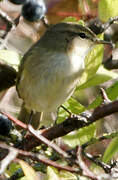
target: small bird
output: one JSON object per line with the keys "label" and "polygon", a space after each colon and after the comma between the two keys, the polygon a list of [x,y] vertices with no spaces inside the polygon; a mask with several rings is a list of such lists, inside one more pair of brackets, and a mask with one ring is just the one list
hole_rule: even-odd
{"label": "small bird", "polygon": [[37,43],[32,46],[24,56],[20,64],[18,76],[16,86],[19,96],[19,97],[23,99],[25,106],[28,111],[37,112],[41,112],[42,114],[46,112],[53,112],[68,99],[69,99],[73,92],[85,68],[85,64],[84,61],[86,56],[91,49],[97,44],[104,44],[109,43],[102,40],[98,39],[94,33],[86,27],[75,23],[66,23],[62,22],[54,25],[51,25]]}

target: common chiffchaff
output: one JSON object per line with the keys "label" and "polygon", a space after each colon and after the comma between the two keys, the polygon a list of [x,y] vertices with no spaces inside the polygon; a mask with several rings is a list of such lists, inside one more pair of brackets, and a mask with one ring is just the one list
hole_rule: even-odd
{"label": "common chiffchaff", "polygon": [[52,112],[54,111],[71,96],[85,68],[84,61],[86,56],[93,46],[97,44],[103,44],[108,43],[102,40],[96,38],[96,35],[90,30],[86,27],[79,25],[75,23],[59,23],[49,27],[45,33],[36,44],[33,45],[24,56],[22,60],[19,68],[19,72],[17,82],[17,90],[19,95],[23,100],[27,109],[31,111],[38,112]]}

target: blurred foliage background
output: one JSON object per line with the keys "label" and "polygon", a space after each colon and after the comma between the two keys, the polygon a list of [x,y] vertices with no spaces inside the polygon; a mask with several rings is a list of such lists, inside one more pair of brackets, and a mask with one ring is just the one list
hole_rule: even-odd
{"label": "blurred foliage background", "polygon": [[[86,110],[90,110],[91,111],[101,103],[100,92],[101,87],[105,88],[109,98],[112,100],[116,99],[118,95],[118,71],[117,69],[110,71],[106,69],[102,66],[102,62],[104,62],[110,51],[108,47],[99,46],[87,57],[86,62],[86,71],[83,75],[77,88],[73,96],[69,101],[64,104],[72,113],[78,114]],[[87,25],[95,18],[99,18],[103,24],[104,23],[107,22],[109,18],[118,15],[118,11],[116,10],[118,7],[118,0],[111,1],[99,0],[45,0],[47,11],[46,15],[48,20],[50,24],[54,24],[64,20],[65,18],[70,17],[70,19],[66,19],[66,21],[72,20],[73,22],[76,17],[76,21],[83,20]],[[8,33],[7,39],[5,43],[3,38],[0,39],[1,46],[0,55],[0,60],[8,63],[17,70],[20,61],[25,52],[42,36],[46,29],[42,23],[42,22],[31,23],[25,20],[21,16],[18,26]],[[74,147],[79,144],[82,144],[88,141],[93,137],[102,135],[105,133],[110,133],[118,129],[118,114],[113,114],[99,121],[91,126],[75,132],[73,132],[63,138],[63,142],[67,145],[61,145],[66,149],[67,148]],[[22,102],[18,97],[14,86],[4,91],[0,92],[0,109],[18,118],[18,116]],[[7,0],[2,0],[0,3],[0,10],[1,10],[10,16],[11,20],[17,18],[21,11],[21,6],[15,5]],[[103,154],[105,150],[110,142],[110,140],[105,140],[105,141],[91,146],[88,151],[92,154],[96,155],[99,154]],[[1,17],[0,20],[0,36],[2,37],[6,30],[6,21],[5,23]],[[62,108],[59,112],[58,123],[64,120],[67,114]],[[117,46],[112,53],[114,60],[118,58],[118,51]],[[117,145],[117,140],[116,140],[111,149],[117,152],[115,148]],[[48,169],[48,173],[54,172],[53,169]],[[115,157],[117,160],[117,153],[115,153]],[[52,178],[48,177],[48,180]]]}

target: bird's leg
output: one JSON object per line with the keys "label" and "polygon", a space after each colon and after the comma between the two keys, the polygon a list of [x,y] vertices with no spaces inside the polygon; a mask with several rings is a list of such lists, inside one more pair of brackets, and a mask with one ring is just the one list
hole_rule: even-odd
{"label": "bird's leg", "polygon": [[31,122],[33,118],[33,114],[34,114],[33,110],[31,110],[28,122],[28,124],[31,124]]}
{"label": "bird's leg", "polygon": [[41,120],[42,121],[44,113],[42,112],[40,112],[39,123],[38,128],[36,129],[39,129],[40,125]]}
{"label": "bird's leg", "polygon": [[[37,119],[37,115],[33,111],[32,109],[29,118],[28,124],[32,124],[32,121],[35,121]],[[39,129],[39,126],[40,126],[40,121],[42,121],[43,118],[43,112],[40,112],[40,117],[38,112],[38,126],[36,127],[36,129]],[[38,127],[38,128],[37,127]]]}

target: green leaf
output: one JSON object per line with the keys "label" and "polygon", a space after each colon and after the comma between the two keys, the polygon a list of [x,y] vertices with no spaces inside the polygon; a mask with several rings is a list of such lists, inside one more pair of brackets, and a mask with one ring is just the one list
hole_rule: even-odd
{"label": "green leaf", "polygon": [[85,22],[83,20],[79,20],[79,22],[76,17],[73,17],[69,16],[71,17],[67,17],[61,22],[75,22],[81,25],[85,26]]}
{"label": "green leaf", "polygon": [[47,169],[47,179],[45,180],[50,180],[54,179],[55,180],[59,180],[59,173],[57,169],[53,167],[48,166]]}
{"label": "green leaf", "polygon": [[7,64],[12,66],[13,67],[17,70],[18,68],[18,64],[19,66],[20,60],[21,58],[19,54],[14,51],[8,50],[0,50],[0,61],[1,61]]}
{"label": "green leaf", "polygon": [[91,78],[93,77],[101,64],[103,57],[103,45],[96,45],[87,56],[85,60],[85,71],[83,73],[78,85],[79,86],[85,83]]}
{"label": "green leaf", "polygon": [[[101,64],[103,56],[103,45],[96,45],[87,56],[85,60],[85,71],[83,73],[81,78],[79,82],[79,86],[87,82],[88,80],[88,79],[92,78],[98,69]],[[78,21],[75,19],[77,18],[69,17],[64,20],[66,22],[78,22],[80,24],[84,25],[84,22],[82,20]],[[102,35],[99,36],[102,38]]]}
{"label": "green leaf", "polygon": [[71,17],[67,17],[61,22],[77,22],[77,19],[78,18],[74,17],[69,16]]}
{"label": "green leaf", "polygon": [[73,174],[69,172],[61,170],[62,171],[58,171],[56,168],[52,167],[47,167],[47,174],[48,178],[45,180],[54,180],[52,179],[57,180],[77,180],[77,177]]}
{"label": "green leaf", "polygon": [[9,164],[9,167],[6,171],[9,175],[10,176],[14,174],[20,167],[21,166],[17,163],[12,162],[12,163]]}
{"label": "green leaf", "polygon": [[[79,114],[84,111],[86,110],[86,108],[76,100],[75,99],[71,97],[70,99],[63,104],[63,106],[67,109],[72,113],[75,114]],[[58,112],[58,116],[57,123],[60,123],[64,121],[68,116],[69,115],[68,112],[67,112],[61,107],[60,107]]]}
{"label": "green leaf", "polygon": [[118,0],[99,0],[98,8],[98,12],[100,20],[104,22],[108,21],[110,17],[113,17],[118,16]]}
{"label": "green leaf", "polygon": [[[113,101],[114,100],[118,97],[118,81],[116,81],[113,85],[105,90],[109,99]],[[87,109],[91,109],[95,108],[101,104],[102,100],[101,96],[99,95],[87,108]]]}
{"label": "green leaf", "polygon": [[61,106],[58,111],[57,123],[60,123],[64,121],[68,116],[69,115],[68,112],[66,112]]}
{"label": "green leaf", "polygon": [[19,160],[19,164],[20,164],[23,171],[25,175],[28,180],[39,180],[39,178],[37,174],[34,170],[29,164],[22,160]]}
{"label": "green leaf", "polygon": [[78,131],[71,132],[71,133],[63,137],[64,142],[71,147],[74,147],[78,145],[81,145],[89,141],[90,141],[91,138],[95,137],[96,132],[96,128],[95,123],[87,127],[85,127],[83,128],[78,130]]}
{"label": "green leaf", "polygon": [[106,163],[111,160],[111,158],[116,154],[114,153],[118,152],[118,137],[115,137],[111,142],[107,148],[105,152],[103,157],[103,161]]}
{"label": "green leaf", "polygon": [[96,74],[94,74],[94,76],[85,83],[80,86],[76,88],[76,90],[80,90],[91,87],[91,86],[95,86],[105,82],[111,79],[113,79],[118,78],[118,73],[113,72],[106,69],[101,65],[98,70]]}
{"label": "green leaf", "polygon": [[85,26],[85,22],[84,21],[80,19],[78,22],[79,25]]}
{"label": "green leaf", "polygon": [[76,100],[75,99],[71,97],[64,105],[65,106],[74,114],[79,114],[84,111],[86,110],[86,108]]}
{"label": "green leaf", "polygon": [[60,170],[60,180],[77,180],[77,177],[73,174],[67,171],[62,170],[61,172]]}

